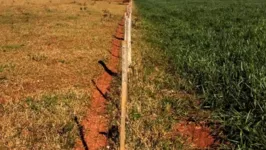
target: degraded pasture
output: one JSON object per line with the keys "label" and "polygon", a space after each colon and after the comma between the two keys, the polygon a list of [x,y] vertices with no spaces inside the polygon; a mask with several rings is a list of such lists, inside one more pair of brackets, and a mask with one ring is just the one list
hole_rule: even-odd
{"label": "degraded pasture", "polygon": [[105,62],[110,54],[112,36],[115,31],[117,24],[121,18],[124,10],[123,6],[116,2],[110,1],[65,1],[64,3],[57,1],[13,1],[1,0],[0,5],[0,101],[0,149],[4,148],[19,149],[72,149],[79,135],[76,122],[74,118],[81,120],[89,106],[90,94],[92,88],[94,87],[91,81],[104,71],[98,63],[99,59]]}

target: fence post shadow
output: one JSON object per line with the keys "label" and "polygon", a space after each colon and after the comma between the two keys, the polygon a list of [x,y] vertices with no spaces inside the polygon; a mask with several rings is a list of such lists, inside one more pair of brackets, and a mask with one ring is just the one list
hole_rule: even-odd
{"label": "fence post shadow", "polygon": [[78,127],[80,139],[82,142],[83,146],[85,150],[89,150],[89,148],[85,140],[84,132],[83,127],[79,122],[77,116],[76,117],[75,115],[74,120]]}
{"label": "fence post shadow", "polygon": [[99,88],[94,80],[91,80],[91,81],[99,93],[107,100],[108,99],[107,94],[102,92],[100,88]]}
{"label": "fence post shadow", "polygon": [[107,67],[105,63],[101,60],[97,62],[104,68],[104,70],[110,75],[116,77],[118,76],[118,73],[114,72]]}

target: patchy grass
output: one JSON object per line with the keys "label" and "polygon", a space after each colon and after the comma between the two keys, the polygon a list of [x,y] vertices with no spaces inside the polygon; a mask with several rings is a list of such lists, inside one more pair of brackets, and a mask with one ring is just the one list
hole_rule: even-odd
{"label": "patchy grass", "polygon": [[31,60],[39,62],[40,61],[46,60],[47,58],[48,57],[44,54],[39,54],[41,53],[37,54],[30,54],[28,55]]}
{"label": "patchy grass", "polygon": [[0,73],[5,71],[6,70],[10,71],[14,69],[15,68],[15,64],[8,62],[10,63],[7,63],[0,65]]}
{"label": "patchy grass", "polygon": [[[127,133],[126,138],[127,149],[154,150],[187,149],[193,149],[192,145],[185,142],[185,139],[180,137],[179,135],[171,136],[175,125],[179,122],[192,118],[197,123],[206,120],[211,121],[209,111],[200,109],[200,107],[196,102],[201,98],[196,95],[191,84],[182,79],[176,74],[173,75],[172,69],[166,56],[160,52],[160,49],[149,43],[146,34],[145,26],[148,26],[144,21],[139,19],[138,13],[134,9],[133,31],[132,35],[133,45],[133,66],[131,72],[129,75],[129,99],[127,107],[128,113],[126,126]],[[112,119],[111,126],[119,126],[120,108],[120,97],[119,93],[121,80],[117,80],[113,85],[117,86],[110,99],[110,104],[108,107],[109,113],[112,114]],[[117,137],[111,136],[110,142],[113,149],[118,149]]]}
{"label": "patchy grass", "polygon": [[177,136],[173,139],[169,135],[172,131],[174,125],[181,120],[186,118],[186,116],[192,108],[191,101],[196,99],[195,95],[186,93],[185,91],[180,92],[172,89],[180,89],[180,87],[184,87],[189,88],[189,86],[183,83],[181,79],[176,78],[167,73],[166,62],[164,57],[158,53],[158,49],[155,49],[148,44],[144,39],[143,30],[133,30],[133,38],[134,42],[133,49],[134,55],[133,53],[134,63],[133,72],[130,76],[129,87],[128,119],[127,126],[127,145],[128,149],[173,149],[190,148],[189,145],[184,144],[184,140]]}
{"label": "patchy grass", "polygon": [[2,120],[0,123],[0,148],[7,149],[14,149],[18,148],[22,149],[70,149],[74,147],[75,142],[78,137],[79,139],[79,133],[74,118],[78,116],[81,120],[81,116],[85,115],[84,110],[89,107],[89,95],[84,93],[80,91],[71,91],[71,90],[64,93],[48,93],[41,95],[37,97],[26,97],[25,99],[18,102],[12,102],[8,103],[0,104],[0,119]]}
{"label": "patchy grass", "polygon": [[6,45],[0,46],[0,50],[4,52],[7,52],[19,49],[23,47],[25,45],[23,44],[8,44],[10,45]]}
{"label": "patchy grass", "polygon": [[5,65],[1,65],[0,68],[0,72],[3,72],[6,67]]}
{"label": "patchy grass", "polygon": [[[81,5],[78,3],[69,3],[73,0],[64,3],[57,1],[51,1],[39,0],[27,2],[28,1],[16,1],[2,0],[0,3],[0,109],[0,149],[73,149],[75,142],[79,137],[78,126],[76,120],[80,121],[84,118],[89,106],[90,100],[90,93],[94,87],[91,80],[96,78],[102,71],[101,66],[97,64],[99,60],[107,60],[110,55],[108,51],[111,46],[112,36],[124,11],[124,6],[103,1],[98,1],[93,5],[82,2],[82,12],[80,9]],[[107,10],[112,16],[105,20],[104,14],[103,10]]]}
{"label": "patchy grass", "polygon": [[[5,76],[8,80],[4,84],[0,84],[1,97],[5,97],[6,101],[22,99],[26,96],[32,96],[38,93],[49,91],[64,89],[68,89],[74,86],[80,88],[89,90],[92,86],[91,79],[99,74],[100,75],[98,61],[107,59],[109,54],[107,49],[111,46],[112,35],[124,9],[116,3],[103,2],[98,2],[93,6],[82,2],[82,6],[86,7],[87,11],[80,11],[80,4],[76,3],[59,3],[55,2],[50,4],[45,2],[29,3],[16,2],[12,5],[10,4],[0,5],[0,32],[4,34],[0,38],[0,65],[2,66],[7,62],[11,62],[17,66],[8,73],[0,74],[0,76]],[[107,11],[112,17],[108,17],[108,20],[104,19]]]}

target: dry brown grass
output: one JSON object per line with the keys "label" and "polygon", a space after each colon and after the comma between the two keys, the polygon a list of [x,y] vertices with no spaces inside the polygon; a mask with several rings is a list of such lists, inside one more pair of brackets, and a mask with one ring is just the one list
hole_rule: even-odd
{"label": "dry brown grass", "polygon": [[[113,7],[108,7],[108,3],[98,2],[96,6],[86,5],[87,10],[81,11],[82,6],[74,4],[46,5],[32,5],[2,6],[0,10],[1,17],[0,20],[0,32],[4,34],[0,38],[0,64],[5,67],[1,73],[2,80],[0,85],[1,97],[7,101],[11,100],[18,100],[22,97],[32,96],[43,92],[66,89],[73,87],[87,89],[91,88],[91,80],[99,71],[97,60],[106,59],[108,55],[108,51],[111,44],[111,38],[118,20],[121,17],[116,15],[122,12],[118,5],[109,5]],[[111,18],[104,18],[103,13],[104,10],[109,10],[112,14]]]}
{"label": "dry brown grass", "polygon": [[[7,147],[14,149],[68,149],[72,147],[74,139],[79,135],[73,119],[76,115],[80,120],[89,104],[89,95],[93,87],[91,80],[104,71],[98,64],[99,59],[104,61],[108,58],[112,37],[118,22],[123,14],[124,6],[117,3],[110,3],[107,1],[76,1],[70,0],[60,3],[60,0],[46,0],[38,0],[18,1],[0,0],[0,103],[0,149]],[[60,132],[68,127],[66,133],[62,134]],[[106,18],[105,12],[111,13]]]}
{"label": "dry brown grass", "polygon": [[54,4],[71,3],[83,4],[85,3],[90,4],[94,4],[99,3],[105,5],[105,4],[101,2],[106,2],[110,3],[114,2],[118,2],[120,3],[124,1],[125,0],[0,0],[0,4],[5,5],[19,5],[32,4],[36,5],[40,4],[44,5],[42,4]]}
{"label": "dry brown grass", "polygon": [[[170,69],[172,68],[168,63],[168,58],[164,55],[160,49],[147,40],[145,27],[147,27],[144,21],[139,17],[136,8],[134,11],[133,20],[132,39],[133,43],[132,48],[132,71],[129,75],[129,82],[127,110],[126,137],[126,147],[130,150],[166,150],[193,149],[191,145],[185,142],[185,139],[178,134],[174,134],[174,128],[178,122],[181,122],[189,118],[193,118],[197,122],[203,118],[205,119],[209,117],[208,111],[200,111],[200,107],[196,104],[199,97],[195,93],[189,83],[182,79]],[[109,110],[113,117],[112,126],[120,125],[119,124],[120,111],[114,108],[119,108],[119,103],[120,95],[118,94],[113,95],[113,100],[109,106]],[[114,144],[115,149],[119,149],[115,142],[118,139],[114,137],[110,143]],[[117,81],[119,85],[119,87],[121,82]]]}
{"label": "dry brown grass", "polygon": [[128,149],[153,150],[159,150],[163,149],[167,150],[182,149],[190,149],[190,146],[184,144],[182,139],[178,136],[174,137],[170,137],[174,124],[178,122],[180,118],[186,114],[190,108],[189,104],[196,98],[194,94],[189,94],[183,91],[175,90],[174,87],[186,86],[184,82],[180,79],[172,76],[167,72],[167,63],[165,63],[165,57],[158,52],[159,50],[152,46],[146,41],[141,29],[133,29],[133,39],[135,42],[133,46],[133,74],[131,74],[129,81],[129,96],[128,111],[127,134],[127,145]]}

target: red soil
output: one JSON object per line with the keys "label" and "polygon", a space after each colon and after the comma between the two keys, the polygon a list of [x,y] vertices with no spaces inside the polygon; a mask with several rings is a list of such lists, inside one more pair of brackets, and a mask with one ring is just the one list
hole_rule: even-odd
{"label": "red soil", "polygon": [[192,143],[192,146],[198,149],[206,149],[211,147],[209,146],[213,146],[215,143],[214,137],[211,135],[211,131],[210,130],[206,125],[202,124],[198,125],[194,123],[188,122],[180,122],[182,123],[178,123],[174,128],[175,133],[179,134],[180,135],[184,138],[186,139],[186,144],[187,142],[190,146]]}
{"label": "red soil", "polygon": [[[104,95],[108,92],[113,77],[106,72],[105,72],[96,80],[96,85],[99,89],[98,91],[96,88],[93,92],[93,93],[90,110],[89,108],[86,119],[82,122],[83,129],[85,141],[88,147],[88,149],[92,150],[96,150],[104,147],[107,146],[107,137],[104,135],[99,133],[107,133],[108,129],[108,118],[106,114],[106,100],[103,96],[99,91],[100,90]],[[122,19],[123,20],[119,23],[115,36],[116,38],[113,39],[111,53],[112,53],[108,63],[107,66],[112,72],[117,72],[117,70],[119,62],[119,56],[121,44],[121,40],[118,40],[123,38],[123,28],[124,20]],[[78,140],[75,150],[80,150],[84,149],[84,144],[82,144],[81,140]]]}
{"label": "red soil", "polygon": [[0,97],[0,104],[2,104],[6,102],[4,98],[2,97]]}

